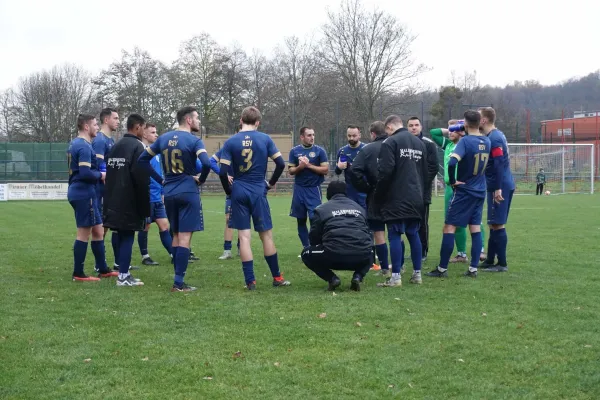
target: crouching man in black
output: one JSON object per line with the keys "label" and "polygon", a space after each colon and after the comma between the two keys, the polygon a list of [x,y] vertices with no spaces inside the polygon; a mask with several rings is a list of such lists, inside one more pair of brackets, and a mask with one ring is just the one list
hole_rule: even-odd
{"label": "crouching man in black", "polygon": [[341,285],[341,281],[332,270],[347,270],[354,271],[350,286],[351,290],[360,291],[360,284],[372,265],[372,236],[367,223],[365,210],[355,202],[346,196],[346,184],[342,181],[332,181],[328,186],[326,196],[328,201],[315,209],[311,224],[309,235],[310,246],[304,249],[302,256],[303,263],[318,276],[329,283],[328,290],[332,291]]}

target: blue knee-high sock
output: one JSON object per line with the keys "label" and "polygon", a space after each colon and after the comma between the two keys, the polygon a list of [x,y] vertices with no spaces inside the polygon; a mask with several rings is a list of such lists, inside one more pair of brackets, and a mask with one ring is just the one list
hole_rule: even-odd
{"label": "blue knee-high sock", "polygon": [[471,267],[476,268],[477,268],[479,259],[480,252],[483,244],[483,241],[481,232],[474,232],[476,233],[471,233],[472,242],[471,255],[471,264],[470,262]]}
{"label": "blue knee-high sock", "polygon": [[277,278],[281,276],[281,275],[278,262],[278,257],[277,253],[273,254],[274,255],[264,257],[270,269],[273,278]]}
{"label": "blue knee-high sock", "polygon": [[175,259],[175,273],[174,282],[177,286],[183,284],[189,261],[190,249],[183,247],[178,247],[176,252]]}
{"label": "blue knee-high sock", "polygon": [[298,218],[297,221],[297,225],[298,235],[303,246],[303,248],[305,248],[309,246],[309,232],[307,226],[307,220],[306,218],[302,219]]}
{"label": "blue knee-high sock", "polygon": [[225,251],[231,250],[232,248],[232,241],[226,241],[228,240],[224,241],[224,245],[223,247]]}
{"label": "blue knee-high sock", "polygon": [[118,235],[119,243],[119,259],[118,257],[119,273],[121,274],[125,274],[129,272],[129,268],[131,261],[133,245],[135,240],[135,231],[120,231]]}
{"label": "blue knee-high sock", "polygon": [[498,258],[498,264],[502,266],[507,266],[506,254],[507,248],[507,244],[508,240],[507,235],[505,228],[501,228],[503,229],[496,230],[495,233],[496,250]]}
{"label": "blue knee-high sock", "polygon": [[420,271],[422,264],[422,244],[419,236],[418,231],[414,233],[407,233],[406,235],[409,242],[410,247],[411,251],[411,258],[413,265],[413,271]]}
{"label": "blue knee-high sock", "polygon": [[401,234],[396,232],[390,231],[392,232],[388,232],[388,237],[390,248],[390,253],[392,265],[392,273],[400,273],[402,263],[401,261],[404,256],[402,245]]}
{"label": "blue knee-high sock", "polygon": [[83,276],[84,272],[84,266],[87,250],[88,244],[89,243],[77,240],[74,243],[73,252],[74,250],[74,263],[73,276]]}
{"label": "blue knee-high sock", "polygon": [[148,232],[144,231],[139,231],[138,234],[138,243],[141,255],[144,256],[148,255],[148,249],[147,251],[148,245]]}
{"label": "blue knee-high sock", "polygon": [[119,253],[119,243],[118,232],[114,231],[113,230],[111,237],[111,242],[113,250],[114,260],[114,264],[118,265]]}
{"label": "blue knee-high sock", "polygon": [[253,267],[253,260],[249,261],[246,261],[242,262],[242,267],[246,285],[247,285],[255,281],[255,279]]}
{"label": "blue knee-high sock", "polygon": [[446,269],[448,268],[448,264],[454,248],[455,234],[453,233],[444,233],[443,236],[440,252],[440,259],[439,268]]}
{"label": "blue knee-high sock", "polygon": [[384,243],[375,246],[378,259],[379,259],[381,269],[384,270],[388,270],[389,268],[388,252],[388,248],[386,243]]}
{"label": "blue knee-high sock", "polygon": [[172,243],[172,238],[168,230],[166,230],[159,233],[160,239],[163,246],[171,256],[173,254]]}
{"label": "blue knee-high sock", "polygon": [[173,263],[174,273],[176,270],[176,256],[178,252],[179,247],[172,247],[172,265]]}
{"label": "blue knee-high sock", "polygon": [[495,239],[496,239],[495,231],[490,229],[489,233],[488,244],[487,257],[486,262],[490,264],[493,264],[496,256],[496,243]]}
{"label": "blue knee-high sock", "polygon": [[95,258],[95,270],[99,272],[107,272],[108,268],[106,263],[105,252],[105,247],[104,240],[91,241],[91,248]]}
{"label": "blue knee-high sock", "polygon": [[237,247],[239,251],[240,248],[240,242],[238,238],[237,243]]}
{"label": "blue knee-high sock", "polygon": [[405,248],[405,243],[402,239],[401,242],[401,243],[403,258],[402,256],[401,263],[401,267],[403,267],[405,262],[405,253],[406,255]]}

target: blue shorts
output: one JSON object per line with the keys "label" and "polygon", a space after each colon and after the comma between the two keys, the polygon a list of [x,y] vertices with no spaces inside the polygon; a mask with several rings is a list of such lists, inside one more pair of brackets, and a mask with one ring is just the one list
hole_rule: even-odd
{"label": "blue shorts", "polygon": [[239,185],[233,185],[231,197],[231,213],[228,227],[239,230],[247,230],[251,229],[251,218],[255,232],[263,232],[272,229],[272,223],[270,207],[264,190],[250,190]]}
{"label": "blue shorts", "polygon": [[147,220],[147,224],[150,224],[154,222],[158,219],[166,219],[167,217],[166,211],[164,203],[161,201],[159,202],[152,202],[150,203],[151,215]]}
{"label": "blue shorts", "polygon": [[362,193],[358,191],[354,188],[348,185],[346,190],[346,194],[348,198],[354,201],[359,204],[362,208],[366,210],[367,207],[366,202],[366,197],[367,197],[366,193]]}
{"label": "blue shorts", "polygon": [[380,220],[375,220],[369,219],[368,221],[369,229],[373,232],[385,232],[385,228],[386,226],[384,222]]}
{"label": "blue shorts", "polygon": [[322,195],[320,186],[308,187],[303,187],[298,185],[294,185],[292,202],[289,216],[300,219],[308,218],[312,218],[314,213],[314,209],[322,203]]}
{"label": "blue shorts", "polygon": [[488,191],[487,194],[487,220],[488,225],[503,225],[507,223],[510,208],[514,192],[514,190],[504,190],[504,187],[502,190],[503,201],[499,203],[494,203],[494,192]]}
{"label": "blue shorts", "polygon": [[77,228],[90,227],[97,225],[102,224],[102,216],[100,210],[98,206],[97,197],[87,198],[89,199],[75,200],[70,200],[69,202],[74,210],[76,223]]}
{"label": "blue shorts", "polygon": [[231,214],[231,196],[226,196],[225,207],[224,213],[227,214]]}
{"label": "blue shorts", "polygon": [[480,197],[461,189],[456,189],[454,192],[449,204],[447,214],[445,220],[445,224],[457,227],[465,227],[468,225],[480,225],[482,220],[483,207],[485,199],[484,197]]}
{"label": "blue shorts", "polygon": [[173,233],[202,231],[204,230],[203,221],[203,215],[201,201],[198,193],[181,193],[166,197],[164,203],[167,216]]}
{"label": "blue shorts", "polygon": [[388,237],[392,233],[405,234],[403,233],[414,235],[418,234],[420,227],[420,221],[415,219],[408,219],[404,220],[400,220],[392,221],[386,223],[388,231]]}

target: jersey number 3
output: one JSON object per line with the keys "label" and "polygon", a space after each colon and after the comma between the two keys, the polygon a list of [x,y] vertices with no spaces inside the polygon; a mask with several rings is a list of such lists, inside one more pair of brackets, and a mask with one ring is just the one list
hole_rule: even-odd
{"label": "jersey number 3", "polygon": [[170,153],[170,158],[169,155],[169,148],[162,151],[163,157],[163,161],[165,173],[180,174],[184,172],[184,166],[182,158],[182,151],[179,149],[172,149]]}
{"label": "jersey number 3", "polygon": [[243,163],[244,161],[245,165],[240,165],[239,169],[242,173],[246,172],[250,169],[252,165],[252,161],[253,151],[252,149],[242,149],[241,154],[243,158]]}

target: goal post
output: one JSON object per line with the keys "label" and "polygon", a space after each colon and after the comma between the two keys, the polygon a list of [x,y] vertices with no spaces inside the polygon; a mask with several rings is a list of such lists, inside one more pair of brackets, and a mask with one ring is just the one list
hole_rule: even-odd
{"label": "goal post", "polygon": [[594,144],[560,143],[547,144],[517,143],[508,143],[511,170],[516,184],[516,193],[523,194],[535,194],[536,186],[536,177],[542,168],[546,178],[545,190],[549,190],[552,194],[562,193],[594,193],[594,176],[595,172],[594,157]]}

